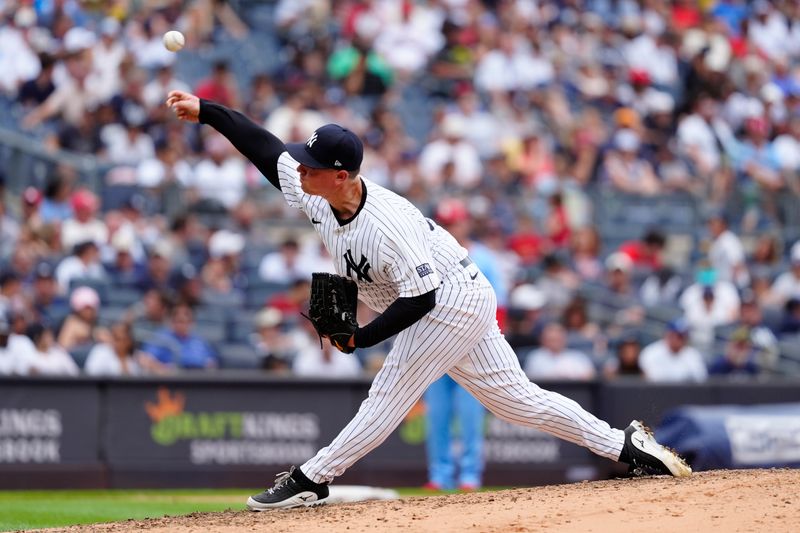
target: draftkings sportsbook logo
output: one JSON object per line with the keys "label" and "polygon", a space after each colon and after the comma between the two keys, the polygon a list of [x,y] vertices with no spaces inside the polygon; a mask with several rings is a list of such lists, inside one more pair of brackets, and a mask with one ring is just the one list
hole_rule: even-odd
{"label": "draftkings sportsbook logo", "polygon": [[190,401],[184,393],[173,392],[163,387],[158,389],[155,401],[146,401],[143,408],[151,422],[150,435],[154,443],[162,447],[172,447],[188,441],[189,461],[194,464],[279,464],[303,462],[314,455],[319,446],[319,420],[316,413],[275,412],[201,411],[189,410]]}

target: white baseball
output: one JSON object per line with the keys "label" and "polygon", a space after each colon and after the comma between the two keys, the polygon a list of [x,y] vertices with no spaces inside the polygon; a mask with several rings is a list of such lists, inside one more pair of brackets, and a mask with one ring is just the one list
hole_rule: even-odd
{"label": "white baseball", "polygon": [[183,48],[185,44],[185,39],[183,34],[179,31],[172,30],[165,33],[163,37],[163,42],[166,49],[172,52],[176,52]]}

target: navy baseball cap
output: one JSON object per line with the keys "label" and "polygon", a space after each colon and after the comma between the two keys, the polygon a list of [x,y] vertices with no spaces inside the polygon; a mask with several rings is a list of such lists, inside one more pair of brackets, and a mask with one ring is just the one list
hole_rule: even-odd
{"label": "navy baseball cap", "polygon": [[305,143],[291,143],[286,145],[287,151],[297,162],[312,168],[354,171],[359,169],[363,158],[363,144],[356,134],[349,130],[336,124],[328,124],[317,129]]}

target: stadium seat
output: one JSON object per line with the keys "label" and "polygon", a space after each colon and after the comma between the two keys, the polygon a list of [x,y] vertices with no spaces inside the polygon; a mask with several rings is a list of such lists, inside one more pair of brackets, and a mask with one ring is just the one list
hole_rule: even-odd
{"label": "stadium seat", "polygon": [[253,347],[244,343],[224,343],[218,345],[218,351],[220,359],[220,367],[226,369],[255,369],[260,368],[261,360]]}
{"label": "stadium seat", "polygon": [[96,291],[102,303],[105,303],[108,295],[110,284],[107,280],[102,280],[94,278],[75,278],[71,279],[69,285],[70,295],[74,289],[82,286],[86,286],[90,287]]}
{"label": "stadium seat", "polygon": [[247,308],[252,309],[258,309],[264,306],[268,299],[274,295],[284,291],[288,289],[288,285],[280,283],[268,282],[262,281],[249,287],[246,291],[245,295]]}
{"label": "stadium seat", "polygon": [[[129,287],[119,286],[109,286],[106,292],[105,304],[110,306],[127,307],[134,304],[142,298],[142,293],[137,289]],[[102,311],[105,312],[105,306]]]}

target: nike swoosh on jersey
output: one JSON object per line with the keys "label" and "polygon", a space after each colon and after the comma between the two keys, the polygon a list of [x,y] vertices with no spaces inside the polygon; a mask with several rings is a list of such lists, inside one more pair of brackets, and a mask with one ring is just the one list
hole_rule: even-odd
{"label": "nike swoosh on jersey", "polygon": [[470,275],[471,280],[475,280],[477,278],[478,274],[478,273],[477,271],[474,275]]}
{"label": "nike swoosh on jersey", "polygon": [[316,220],[316,219],[312,217],[311,221],[313,225],[314,224],[320,224],[321,222],[320,220]]}

